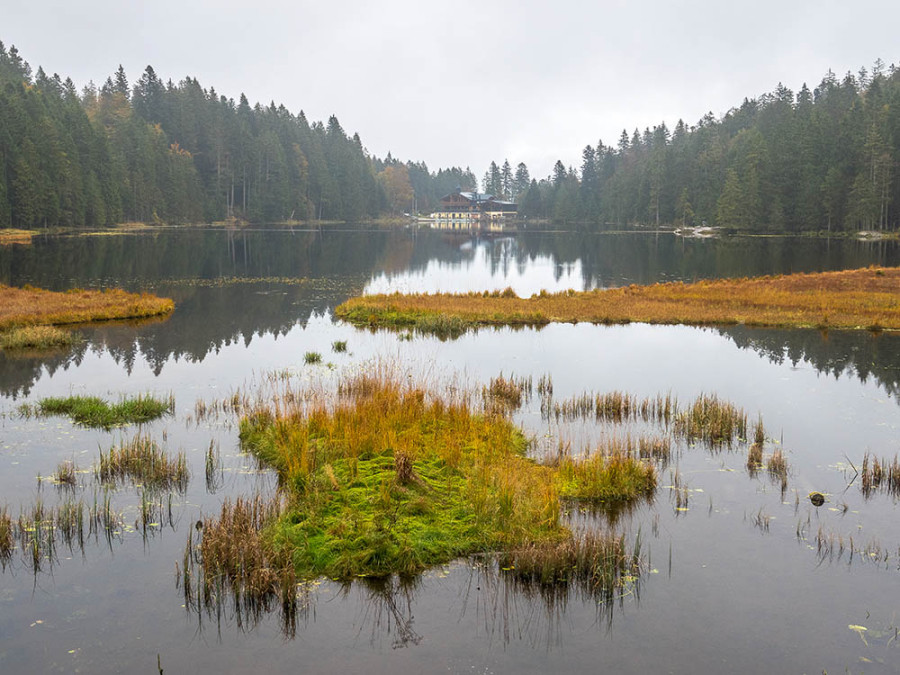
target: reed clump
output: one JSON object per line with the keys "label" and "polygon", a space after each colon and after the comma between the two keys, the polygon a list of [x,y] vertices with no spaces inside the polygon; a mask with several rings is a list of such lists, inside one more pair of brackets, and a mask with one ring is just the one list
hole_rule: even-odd
{"label": "reed clump", "polygon": [[114,485],[126,480],[152,488],[173,489],[183,493],[187,488],[190,476],[185,454],[181,451],[173,458],[151,438],[140,434],[112,448],[106,453],[101,451],[98,465],[94,471],[101,482]]}
{"label": "reed clump", "polygon": [[754,443],[750,445],[748,452],[747,467],[750,477],[755,477],[758,472],[763,466],[763,445],[759,443]]}
{"label": "reed clump", "polygon": [[597,452],[580,461],[566,459],[559,463],[557,470],[559,492],[561,496],[574,499],[606,502],[623,500],[630,501],[650,495],[656,490],[657,474],[653,465],[625,452],[606,454]]}
{"label": "reed clump", "polygon": [[488,407],[496,407],[502,410],[506,409],[511,411],[518,410],[524,402],[530,400],[533,390],[531,377],[519,377],[511,376],[507,378],[502,373],[497,377],[491,379],[489,385],[483,388],[483,395]]}
{"label": "reed clump", "polygon": [[729,402],[721,401],[717,396],[704,394],[698,397],[688,409],[677,414],[674,420],[674,431],[690,442],[701,441],[713,447],[730,446],[736,441],[745,438],[747,433],[747,413]]}
{"label": "reed clump", "polygon": [[205,479],[207,492],[213,494],[221,487],[224,481],[223,476],[224,469],[219,445],[217,441],[211,440],[205,455]]}
{"label": "reed clump", "polygon": [[900,549],[895,553],[883,545],[876,539],[871,539],[864,544],[860,544],[851,534],[846,537],[841,533],[836,533],[830,530],[826,530],[824,525],[820,525],[815,536],[816,550],[817,557],[820,562],[840,560],[846,555],[846,563],[850,565],[856,562],[883,564],[887,567],[893,558],[900,554]]}
{"label": "reed clump", "polygon": [[18,350],[46,350],[67,347],[79,341],[80,337],[70,331],[51,326],[41,325],[39,326],[23,326],[15,327],[0,333],[0,349],[13,351]]}
{"label": "reed clump", "polygon": [[861,478],[861,487],[863,494],[867,497],[879,490],[886,492],[894,497],[900,496],[900,456],[896,455],[892,461],[883,458],[881,459],[866,451],[860,472]]}
{"label": "reed clump", "polygon": [[77,424],[88,427],[107,429],[117,426],[151,421],[174,412],[174,397],[158,398],[148,394],[124,398],[116,404],[111,404],[96,396],[49,397],[40,400],[35,404],[23,404],[19,409],[24,416],[36,415],[40,416],[61,415],[68,416]]}
{"label": "reed clump", "polygon": [[28,286],[18,288],[0,284],[0,330],[17,326],[34,325],[57,325],[131,318],[140,318],[164,315],[174,311],[173,300],[144,293],[131,293],[118,289],[94,290],[73,289],[63,292],[50,291]]}
{"label": "reed clump", "polygon": [[680,471],[677,467],[673,474],[671,491],[674,498],[676,513],[681,512],[685,512],[689,510],[690,490],[684,480]]}
{"label": "reed clump", "polygon": [[[566,400],[555,402],[551,408],[556,421],[572,421],[580,419],[592,419],[619,424],[640,421],[668,427],[678,410],[678,400],[670,394],[652,396],[642,398],[626,392],[614,391],[602,393],[583,393]],[[544,418],[549,419],[550,405],[542,408]]]}
{"label": "reed clump", "polygon": [[13,523],[6,506],[0,507],[0,566],[5,570],[6,566],[11,558],[15,546],[15,542],[13,530]]}
{"label": "reed clump", "polygon": [[77,483],[77,470],[73,461],[65,461],[58,464],[55,480],[58,485],[69,487],[74,487]]}
{"label": "reed clump", "polygon": [[900,330],[900,305],[896,301],[900,288],[900,268],[869,267],[863,269],[737,279],[704,280],[693,283],[668,283],[581,292],[542,293],[528,298],[477,293],[451,294],[371,295],[351,299],[335,308],[335,315],[358,325],[407,328],[428,332],[431,326],[443,331],[445,326],[454,326],[451,335],[484,325],[540,325],[552,322],[589,322],[605,324],[634,322],[699,325],[720,324],[740,324],[777,327],[807,327],[882,330]]}
{"label": "reed clump", "polygon": [[781,481],[786,481],[788,474],[788,463],[781,449],[776,449],[769,457],[767,461],[767,470],[772,477]]}
{"label": "reed clump", "polygon": [[196,611],[220,612],[224,603],[230,600],[239,623],[256,620],[280,603],[283,620],[288,625],[293,625],[297,610],[297,575],[286,549],[279,549],[266,534],[282,514],[283,506],[281,499],[264,499],[258,495],[248,499],[225,500],[218,517],[208,517],[198,524],[199,540],[195,543],[193,531],[189,533],[181,567],[178,571],[178,580],[184,594],[185,606]]}
{"label": "reed clump", "polygon": [[640,538],[630,551],[623,537],[590,531],[585,531],[563,541],[538,543],[514,549],[500,555],[498,561],[502,572],[527,586],[534,585],[540,587],[575,586],[585,592],[587,596],[599,601],[610,600],[617,590],[637,579],[641,571]]}

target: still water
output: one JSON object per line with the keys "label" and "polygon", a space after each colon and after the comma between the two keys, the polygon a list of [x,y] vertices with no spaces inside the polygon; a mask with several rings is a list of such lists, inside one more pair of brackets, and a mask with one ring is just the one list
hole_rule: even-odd
{"label": "still water", "polygon": [[[588,235],[536,232],[504,237],[348,228],[322,231],[186,230],[127,236],[46,238],[0,250],[0,282],[51,288],[122,286],[174,297],[177,311],[165,321],[80,328],[85,341],[68,352],[0,357],[0,501],[14,517],[40,499],[52,506],[63,494],[46,479],[66,459],[80,467],[78,495],[90,502],[98,454],[137,430],[87,431],[61,418],[25,419],[17,406],[45,396],[84,393],[112,398],[144,392],[175,396],[176,413],[142,429],[171,451],[185,450],[194,476],[186,494],[173,496],[172,521],[142,532],[130,526],[115,538],[59,551],[58,562],[35,575],[19,555],[0,574],[0,672],[157,672],[157,659],[166,673],[267,671],[407,673],[608,672],[900,672],[900,533],[896,500],[882,491],[865,496],[853,474],[867,452],[891,459],[900,451],[900,338],[890,335],[725,328],[553,325],[537,330],[485,330],[450,341],[361,330],[331,319],[332,307],[359,292],[487,290],[511,287],[521,295],[547,290],[900,264],[898,244],[773,238],[686,241],[669,235]],[[790,465],[788,490],[746,469],[746,446],[717,451],[683,445],[661,475],[657,498],[620,517],[615,526],[631,543],[640,534],[646,563],[641,579],[605,606],[574,592],[551,597],[516,587],[468,560],[430,571],[413,583],[318,584],[308,593],[295,635],[285,636],[277,614],[243,626],[227,610],[219,620],[186,611],[174,577],[190,529],[201,516],[216,513],[225,498],[274,489],[273,477],[240,452],[233,420],[223,417],[198,421],[196,403],[224,398],[278,370],[309,382],[374,360],[386,359],[432,382],[451,377],[477,386],[500,374],[551,378],[558,401],[588,391],[622,390],[642,396],[671,393],[686,402],[703,392],[717,394],[765,420],[768,452],[781,447]],[[612,430],[543,419],[536,397],[516,415],[538,448],[562,442],[584,443]],[[139,493],[126,486],[111,496],[125,523],[138,519]],[[221,479],[209,487],[203,479],[206,452],[212,441],[221,449]],[[673,483],[675,467],[688,490],[688,507],[676,508]],[[829,496],[818,509],[806,497],[813,489]],[[324,365],[305,365],[307,351],[321,352]],[[346,354],[331,350],[336,340],[348,342]],[[834,546],[823,553],[816,536]],[[601,517],[572,512],[575,520]]]}

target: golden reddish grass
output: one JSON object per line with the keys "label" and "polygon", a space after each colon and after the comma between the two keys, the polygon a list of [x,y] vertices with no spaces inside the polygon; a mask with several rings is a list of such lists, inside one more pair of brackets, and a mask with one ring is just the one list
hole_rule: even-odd
{"label": "golden reddish grass", "polygon": [[734,279],[710,280],[688,283],[677,282],[582,292],[541,293],[528,298],[519,298],[510,293],[376,295],[353,298],[336,308],[336,314],[358,325],[429,326],[438,317],[459,322],[465,327],[481,325],[536,324],[560,322],[687,324],[742,324],[758,326],[890,330],[900,330],[900,268],[869,267],[854,270]]}
{"label": "golden reddish grass", "polygon": [[175,308],[172,300],[145,293],[130,293],[119,289],[97,290],[74,289],[66,292],[54,292],[31,287],[17,288],[0,284],[0,330],[20,325],[47,325],[80,323],[116,319],[149,317],[169,313]]}
{"label": "golden reddish grass", "polygon": [[35,231],[9,228],[0,229],[0,246],[14,244],[30,244],[34,235],[37,234]]}

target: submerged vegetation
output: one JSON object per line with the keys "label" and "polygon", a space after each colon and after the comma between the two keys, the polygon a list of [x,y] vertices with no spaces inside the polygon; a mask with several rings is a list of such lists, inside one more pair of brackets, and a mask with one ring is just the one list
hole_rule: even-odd
{"label": "submerged vegetation", "polygon": [[26,416],[38,415],[42,416],[57,415],[69,416],[74,422],[82,426],[107,429],[117,426],[151,421],[174,412],[174,398],[170,396],[165,399],[157,398],[151,395],[139,395],[132,398],[125,398],[118,403],[111,405],[99,397],[87,396],[50,397],[39,400],[36,404],[22,404],[19,411]]}
{"label": "submerged vegetation", "polygon": [[174,308],[173,300],[146,293],[130,293],[120,289],[93,290],[73,289],[63,292],[55,292],[27,286],[20,288],[0,284],[0,330],[31,325],[58,325],[122,319],[143,318],[169,314]]}
{"label": "submerged vegetation", "polygon": [[353,298],[335,308],[335,314],[357,325],[399,328],[453,337],[467,329],[493,325],[541,325],[553,322],[589,322],[606,324],[636,322],[697,325],[730,324],[777,327],[811,327],[834,329],[900,330],[900,268],[871,268],[753,278],[706,280],[688,284],[679,282],[579,292],[540,293],[528,298],[511,297],[508,293],[377,295]]}

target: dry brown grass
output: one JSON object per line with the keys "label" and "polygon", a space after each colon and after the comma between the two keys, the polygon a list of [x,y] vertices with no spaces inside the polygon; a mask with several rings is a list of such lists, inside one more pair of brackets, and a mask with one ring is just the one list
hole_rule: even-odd
{"label": "dry brown grass", "polygon": [[74,289],[63,292],[54,292],[31,287],[16,288],[0,284],[0,329],[21,325],[51,325],[79,323],[117,319],[150,317],[170,313],[174,308],[173,300],[144,293],[130,293],[119,289],[93,290]]}
{"label": "dry brown grass", "polygon": [[740,324],[777,327],[806,327],[883,330],[900,330],[900,268],[869,267],[855,270],[735,279],[709,280],[692,283],[679,282],[582,292],[541,293],[526,299],[495,293],[391,295],[378,295],[353,298],[335,309],[337,315],[357,324],[427,328],[438,317],[469,327],[481,325],[538,324],[561,322],[689,324]]}

